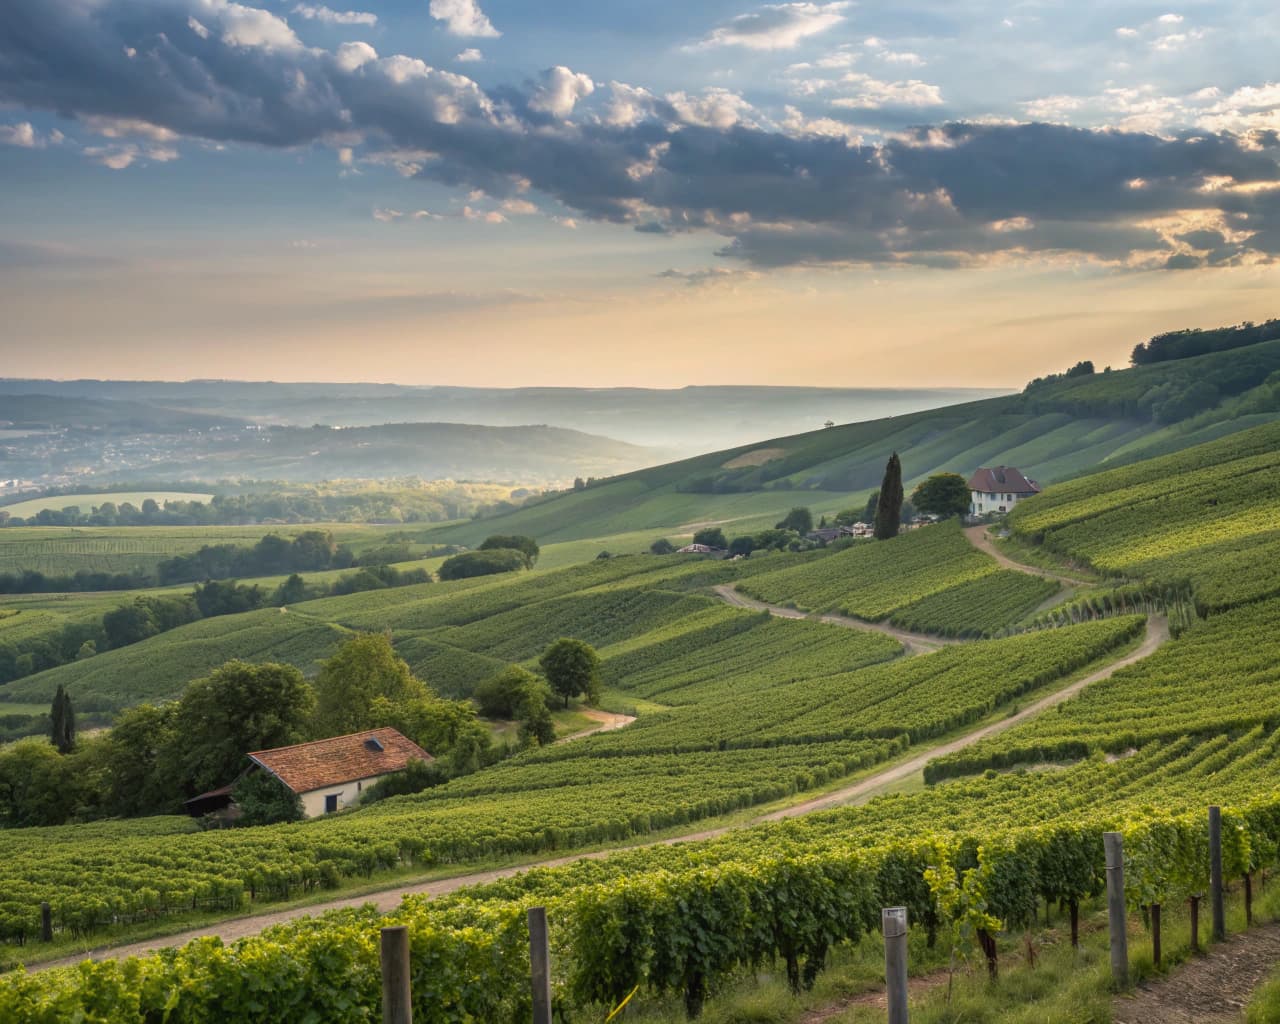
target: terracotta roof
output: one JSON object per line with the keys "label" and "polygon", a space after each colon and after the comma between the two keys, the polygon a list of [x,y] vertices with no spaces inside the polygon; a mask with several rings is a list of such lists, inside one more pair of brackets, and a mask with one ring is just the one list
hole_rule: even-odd
{"label": "terracotta roof", "polygon": [[273,774],[294,792],[300,794],[343,783],[372,778],[402,769],[412,759],[430,762],[434,760],[426,751],[394,729],[388,727],[286,747],[249,753],[249,758]]}
{"label": "terracotta roof", "polygon": [[1040,492],[1039,485],[1024,476],[1020,471],[1012,467],[999,466],[992,468],[979,468],[968,481],[968,487],[970,491],[989,493],[1033,494]]}

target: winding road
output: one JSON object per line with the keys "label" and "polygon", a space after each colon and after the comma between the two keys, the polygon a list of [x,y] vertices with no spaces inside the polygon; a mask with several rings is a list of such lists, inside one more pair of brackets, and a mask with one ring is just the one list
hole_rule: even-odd
{"label": "winding road", "polygon": [[[78,955],[31,965],[30,972],[74,965],[86,959],[100,960],[146,955],[202,937],[216,936],[227,942],[253,935],[271,926],[336,909],[372,904],[385,913],[397,908],[405,894],[443,895],[467,886],[496,881],[536,867],[559,867],[585,859],[603,859],[618,851],[614,849],[574,854],[530,863],[409,884],[398,883],[381,890],[297,908],[233,918],[204,927],[139,942],[98,948]],[[1011,716],[978,727],[954,739],[926,747],[908,759],[886,767],[847,786],[755,818],[752,823],[779,820],[865,801],[885,788],[921,772],[929,760],[958,751],[1011,728],[1071,698],[1090,685],[1108,678],[1120,669],[1150,656],[1170,638],[1167,619],[1150,615],[1142,645],[1109,664],[1045,696]],[[840,615],[815,616],[834,625],[883,633],[903,642],[909,654],[926,654],[958,641],[900,630],[882,623],[870,623]],[[994,549],[981,526],[964,531],[971,542],[1005,566],[1075,586],[1086,582],[1015,562]],[[803,619],[811,616],[795,609],[770,605],[742,596],[728,584],[715,587],[717,595],[734,606],[762,610],[783,618]],[[732,831],[728,826],[697,831],[664,839],[636,843],[621,849],[633,849],[709,839]],[[599,726],[566,739],[624,726],[632,720],[627,716],[595,712]]]}

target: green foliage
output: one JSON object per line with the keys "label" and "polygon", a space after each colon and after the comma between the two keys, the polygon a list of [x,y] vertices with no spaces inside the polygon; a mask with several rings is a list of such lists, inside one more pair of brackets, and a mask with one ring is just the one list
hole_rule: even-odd
{"label": "green foliage", "polygon": [[511,719],[516,717],[518,708],[524,701],[530,687],[536,687],[539,682],[538,677],[517,665],[510,665],[497,674],[479,684],[473,693],[473,697],[485,717]]}
{"label": "green foliage", "polygon": [[953,473],[934,474],[917,486],[912,495],[911,502],[916,510],[946,518],[964,516],[969,510],[971,498],[967,482],[963,476]]}
{"label": "green foliage", "polygon": [[651,554],[660,555],[668,555],[673,553],[677,550],[674,544],[669,540],[665,538],[660,538],[652,543],[649,549]]}
{"label": "green foliage", "polygon": [[315,681],[315,733],[319,736],[338,736],[374,727],[373,703],[378,697],[395,704],[427,696],[426,686],[414,677],[408,665],[396,652],[388,635],[384,633],[363,633],[349,639],[323,665]]}
{"label": "green foliage", "polygon": [[775,524],[775,528],[792,531],[801,535],[811,532],[814,527],[812,512],[807,507],[793,507],[783,519]]}
{"label": "green foliage", "polygon": [[539,659],[539,665],[553,692],[564,699],[566,709],[574,696],[582,695],[588,704],[595,704],[599,698],[599,657],[594,648],[589,644],[575,638],[563,637],[548,646]]}
{"label": "green foliage", "polygon": [[226,783],[241,772],[248,752],[290,745],[303,739],[315,705],[315,696],[297,668],[276,664],[254,665],[232,660],[206,678],[193,682],[184,692],[172,721],[173,760],[182,786],[189,796]]}
{"label": "green foliage", "polygon": [[76,738],[76,724],[74,711],[70,697],[60,685],[55,694],[50,713],[51,731],[51,743],[63,755],[70,753],[75,746]]}
{"label": "green foliage", "polygon": [[265,771],[252,771],[237,781],[232,790],[232,797],[241,814],[236,823],[248,826],[265,825],[302,820],[304,813],[301,799],[274,776]]}
{"label": "green foliage", "polygon": [[693,534],[692,543],[725,550],[728,546],[728,542],[722,529],[716,526],[702,527]]}
{"label": "green foliage", "polygon": [[527,557],[523,551],[507,549],[492,549],[494,550],[466,552],[453,556],[445,561],[438,571],[441,580],[457,580],[516,571],[527,567]]}
{"label": "green foliage", "polygon": [[494,535],[488,537],[481,543],[479,550],[485,551],[492,550],[515,550],[521,552],[525,557],[525,567],[532,569],[540,554],[539,546],[534,538],[521,535]]}
{"label": "green foliage", "polygon": [[888,540],[897,536],[900,528],[904,493],[901,462],[896,450],[888,461],[880,488],[874,520],[875,537],[879,540]]}
{"label": "green foliage", "polygon": [[412,795],[442,784],[448,780],[448,772],[437,762],[426,762],[415,758],[408,761],[403,769],[385,776],[363,791],[361,798],[362,804],[368,805],[393,796]]}

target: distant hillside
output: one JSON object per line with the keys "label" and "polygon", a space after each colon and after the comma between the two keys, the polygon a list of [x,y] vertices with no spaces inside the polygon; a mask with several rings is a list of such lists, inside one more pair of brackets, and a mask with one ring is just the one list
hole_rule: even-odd
{"label": "distant hillside", "polygon": [[37,381],[0,379],[0,406],[7,396],[35,392],[97,401],[108,399],[202,411],[265,424],[359,426],[414,422],[476,423],[501,426],[543,423],[616,438],[635,444],[661,446],[682,457],[744,443],[762,436],[788,434],[821,426],[825,421],[852,422],[902,414],[1007,393],[1007,389],[845,388],[721,386],[670,388],[490,388],[414,386],[368,383],[292,383],[203,380],[183,382],[123,381]]}
{"label": "distant hillside", "polygon": [[465,542],[488,531],[526,532],[548,541],[607,535],[620,529],[675,527],[697,521],[761,517],[801,503],[829,510],[838,499],[852,506],[879,484],[887,455],[899,451],[910,486],[934,472],[948,470],[967,474],[983,464],[1012,464],[1044,484],[1170,452],[1280,418],[1280,340],[1244,348],[1124,370],[1042,379],[1019,394],[767,440],[598,482],[583,492],[563,495],[481,524],[445,529],[440,536]]}
{"label": "distant hillside", "polygon": [[204,412],[192,412],[159,404],[30,393],[22,394],[0,393],[0,421],[16,429],[38,430],[64,428],[88,429],[109,428],[122,432],[163,433],[216,427],[235,428],[246,423],[243,419]]}
{"label": "distant hillside", "polygon": [[626,472],[670,458],[667,453],[577,431],[541,425],[499,427],[446,423],[418,423],[344,429],[324,427],[252,427],[233,423],[230,427],[167,429],[151,427],[67,428],[9,438],[0,455],[0,478],[9,477],[63,489],[90,490],[124,480],[164,480],[180,486],[189,481],[248,479],[311,482],[339,479],[384,479],[405,478],[515,481],[524,484],[564,485],[579,477],[597,477]]}

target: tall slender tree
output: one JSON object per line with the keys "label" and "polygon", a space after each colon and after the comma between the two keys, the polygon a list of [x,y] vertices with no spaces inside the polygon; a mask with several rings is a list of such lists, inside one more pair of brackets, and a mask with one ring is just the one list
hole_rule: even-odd
{"label": "tall slender tree", "polygon": [[875,514],[874,535],[879,540],[891,539],[899,534],[904,494],[901,465],[899,457],[895,450],[888,461],[880,490]]}
{"label": "tall slender tree", "polygon": [[61,754],[69,754],[74,747],[76,730],[74,711],[70,697],[65,691],[63,686],[59,683],[51,708],[51,741]]}

